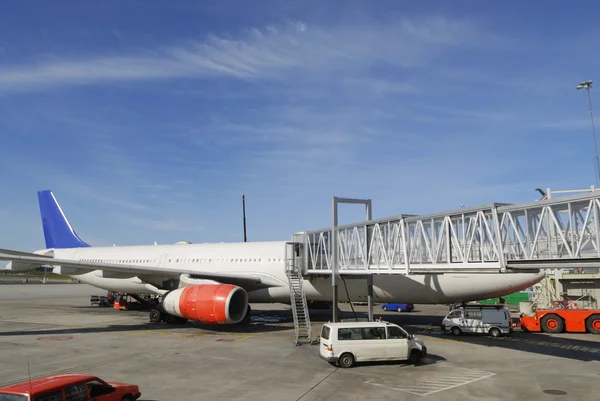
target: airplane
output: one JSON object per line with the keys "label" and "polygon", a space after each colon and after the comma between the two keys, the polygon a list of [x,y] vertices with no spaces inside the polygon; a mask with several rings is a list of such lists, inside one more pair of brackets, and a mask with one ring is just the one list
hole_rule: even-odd
{"label": "airplane", "polygon": [[[38,198],[46,248],[31,253],[0,248],[0,260],[9,261],[6,269],[16,271],[51,265],[55,274],[64,275],[98,288],[129,294],[154,294],[162,298],[159,306],[150,312],[150,321],[175,324],[191,320],[209,324],[242,324],[249,321],[251,312],[250,303],[290,303],[290,292],[285,263],[286,241],[193,244],[186,241],[163,245],[93,247],[82,240],[75,232],[51,190],[38,191]],[[529,288],[544,277],[543,271],[525,273],[421,274],[414,275],[390,274],[373,276],[373,293],[375,302],[403,302],[415,304],[451,304],[497,297]],[[303,287],[308,301],[332,301],[331,276],[303,278]],[[345,287],[339,293],[339,302],[366,301],[366,286],[363,280],[344,280]]]}

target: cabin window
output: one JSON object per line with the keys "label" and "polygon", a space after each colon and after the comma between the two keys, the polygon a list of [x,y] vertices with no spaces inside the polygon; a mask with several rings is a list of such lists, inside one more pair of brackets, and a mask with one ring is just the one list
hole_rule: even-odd
{"label": "cabin window", "polygon": [[478,311],[465,311],[465,318],[468,319],[481,319],[482,317],[482,312]]}
{"label": "cabin window", "polygon": [[386,338],[386,332],[385,327],[372,327],[370,328],[364,328],[364,334],[363,332],[364,339],[371,340],[369,339],[378,340],[378,339],[385,340]]}
{"label": "cabin window", "polygon": [[363,332],[362,328],[339,328],[338,331],[338,340],[362,340],[363,338]]}
{"label": "cabin window", "polygon": [[71,401],[83,401],[87,400],[87,392],[86,387],[82,384],[76,384],[65,389],[66,400]]}

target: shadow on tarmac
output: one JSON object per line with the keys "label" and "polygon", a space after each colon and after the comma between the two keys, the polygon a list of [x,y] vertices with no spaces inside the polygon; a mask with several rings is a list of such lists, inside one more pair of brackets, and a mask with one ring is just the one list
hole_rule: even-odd
{"label": "shadow on tarmac", "polygon": [[[440,325],[444,315],[432,315],[416,314],[416,310],[410,313],[380,312],[376,310],[374,314],[375,320],[381,316],[383,320],[399,325],[412,334],[419,333],[429,336],[454,341],[490,347],[495,347],[520,351],[581,361],[600,361],[600,336],[597,337],[599,341],[593,341],[589,338],[596,339],[596,335],[588,333],[570,333],[554,334],[521,332],[518,327],[512,334],[496,338],[481,334],[464,334],[457,336],[440,333]],[[356,318],[363,320],[368,319],[368,314],[364,312],[341,311],[340,319],[350,321]],[[331,310],[311,314],[311,321],[324,323],[331,319]]]}
{"label": "shadow on tarmac", "polygon": [[[600,336],[588,333],[564,333],[560,334],[532,333],[524,332],[517,328],[511,334],[496,338],[482,334],[462,334],[458,336],[440,333],[440,324],[444,315],[435,316],[431,315],[421,315],[412,313],[381,314],[382,319],[399,325],[412,334],[419,333],[438,338],[471,344],[515,350],[543,355],[552,356],[582,361],[600,361],[600,341],[593,341],[589,338],[600,340]],[[353,312],[343,312],[343,319],[349,319],[354,317]],[[367,314],[363,312],[357,312],[358,318],[368,318]],[[380,315],[375,313],[375,319]],[[423,328],[428,326],[431,328]]]}

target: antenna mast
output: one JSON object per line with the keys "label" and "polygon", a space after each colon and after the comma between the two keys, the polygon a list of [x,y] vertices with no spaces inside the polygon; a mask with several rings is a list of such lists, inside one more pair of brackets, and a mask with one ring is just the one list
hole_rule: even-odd
{"label": "antenna mast", "polygon": [[592,108],[592,104],[591,100],[590,89],[592,85],[592,80],[580,82],[576,89],[585,89],[587,93],[589,109],[591,124],[592,135],[594,150],[594,163],[596,179],[596,186],[600,186],[600,160],[598,154],[593,113]]}
{"label": "antenna mast", "polygon": [[242,194],[243,215],[243,228],[244,242],[247,242],[246,227],[246,221],[245,202],[245,194]]}

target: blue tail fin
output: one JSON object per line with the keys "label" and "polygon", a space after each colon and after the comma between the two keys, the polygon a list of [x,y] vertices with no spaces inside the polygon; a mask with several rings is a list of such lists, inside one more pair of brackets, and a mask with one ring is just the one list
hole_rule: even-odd
{"label": "blue tail fin", "polygon": [[70,248],[89,247],[89,245],[80,239],[71,226],[53,194],[50,190],[38,191],[38,197],[41,216],[46,246],[46,248]]}

